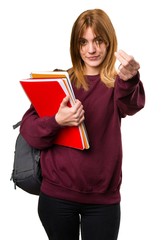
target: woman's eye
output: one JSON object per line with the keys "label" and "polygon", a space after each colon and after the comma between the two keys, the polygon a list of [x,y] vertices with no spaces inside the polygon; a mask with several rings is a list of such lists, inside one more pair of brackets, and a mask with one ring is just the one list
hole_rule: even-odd
{"label": "woman's eye", "polygon": [[88,42],[84,39],[80,39],[79,42],[81,46],[85,46],[87,43]]}
{"label": "woman's eye", "polygon": [[95,39],[96,44],[101,45],[99,44],[103,43],[103,39],[100,37],[99,37]]}

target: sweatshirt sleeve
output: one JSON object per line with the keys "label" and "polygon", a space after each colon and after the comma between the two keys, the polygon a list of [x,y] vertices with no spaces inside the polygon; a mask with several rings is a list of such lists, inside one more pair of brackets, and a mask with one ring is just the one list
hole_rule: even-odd
{"label": "sweatshirt sleeve", "polygon": [[20,128],[20,132],[22,135],[30,145],[36,148],[40,149],[44,149],[50,147],[54,144],[54,140],[61,127],[55,120],[55,116],[47,117],[39,117],[35,110],[33,106],[31,105],[30,107],[24,115],[22,119],[21,125]]}
{"label": "sweatshirt sleeve", "polygon": [[142,109],[144,107],[145,103],[145,93],[143,85],[141,81],[140,82],[140,78],[139,71],[134,77],[127,81],[122,80],[118,75],[115,84],[115,99],[119,110],[122,116],[123,117],[125,117],[127,115],[132,115],[136,113]]}

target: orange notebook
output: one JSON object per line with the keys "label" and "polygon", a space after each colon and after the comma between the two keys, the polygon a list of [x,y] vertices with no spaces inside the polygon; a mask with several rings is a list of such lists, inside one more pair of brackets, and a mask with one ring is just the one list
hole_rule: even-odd
{"label": "orange notebook", "polygon": [[[60,104],[62,100],[66,95],[70,95],[71,97],[71,100],[68,106],[73,106],[75,97],[72,95],[73,91],[70,83],[68,83],[69,80],[65,78],[30,78],[28,79],[24,79],[20,81],[20,85],[21,84],[27,96],[39,115],[40,117],[47,116],[53,116],[58,111]],[[65,146],[83,150],[84,149],[88,149],[89,147],[88,137],[84,123],[77,127],[65,127],[61,129],[55,139],[54,143]]]}

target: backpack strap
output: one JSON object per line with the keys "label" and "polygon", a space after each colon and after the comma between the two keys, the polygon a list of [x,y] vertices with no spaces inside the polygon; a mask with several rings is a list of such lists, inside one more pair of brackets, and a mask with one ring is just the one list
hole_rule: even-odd
{"label": "backpack strap", "polygon": [[20,126],[21,122],[20,120],[18,123],[17,121],[17,123],[13,125],[13,129],[15,129]]}

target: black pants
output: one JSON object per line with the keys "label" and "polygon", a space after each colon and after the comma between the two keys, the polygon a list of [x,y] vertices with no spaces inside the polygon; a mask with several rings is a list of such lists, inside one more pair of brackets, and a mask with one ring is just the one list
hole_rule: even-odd
{"label": "black pants", "polygon": [[42,193],[39,198],[38,211],[40,219],[43,225],[48,236],[49,240],[79,240],[79,232],[81,229],[81,235],[83,240],[115,240],[117,239],[120,221],[120,205],[118,204],[107,205],[91,204],[83,204],[67,201],[52,198]]}

